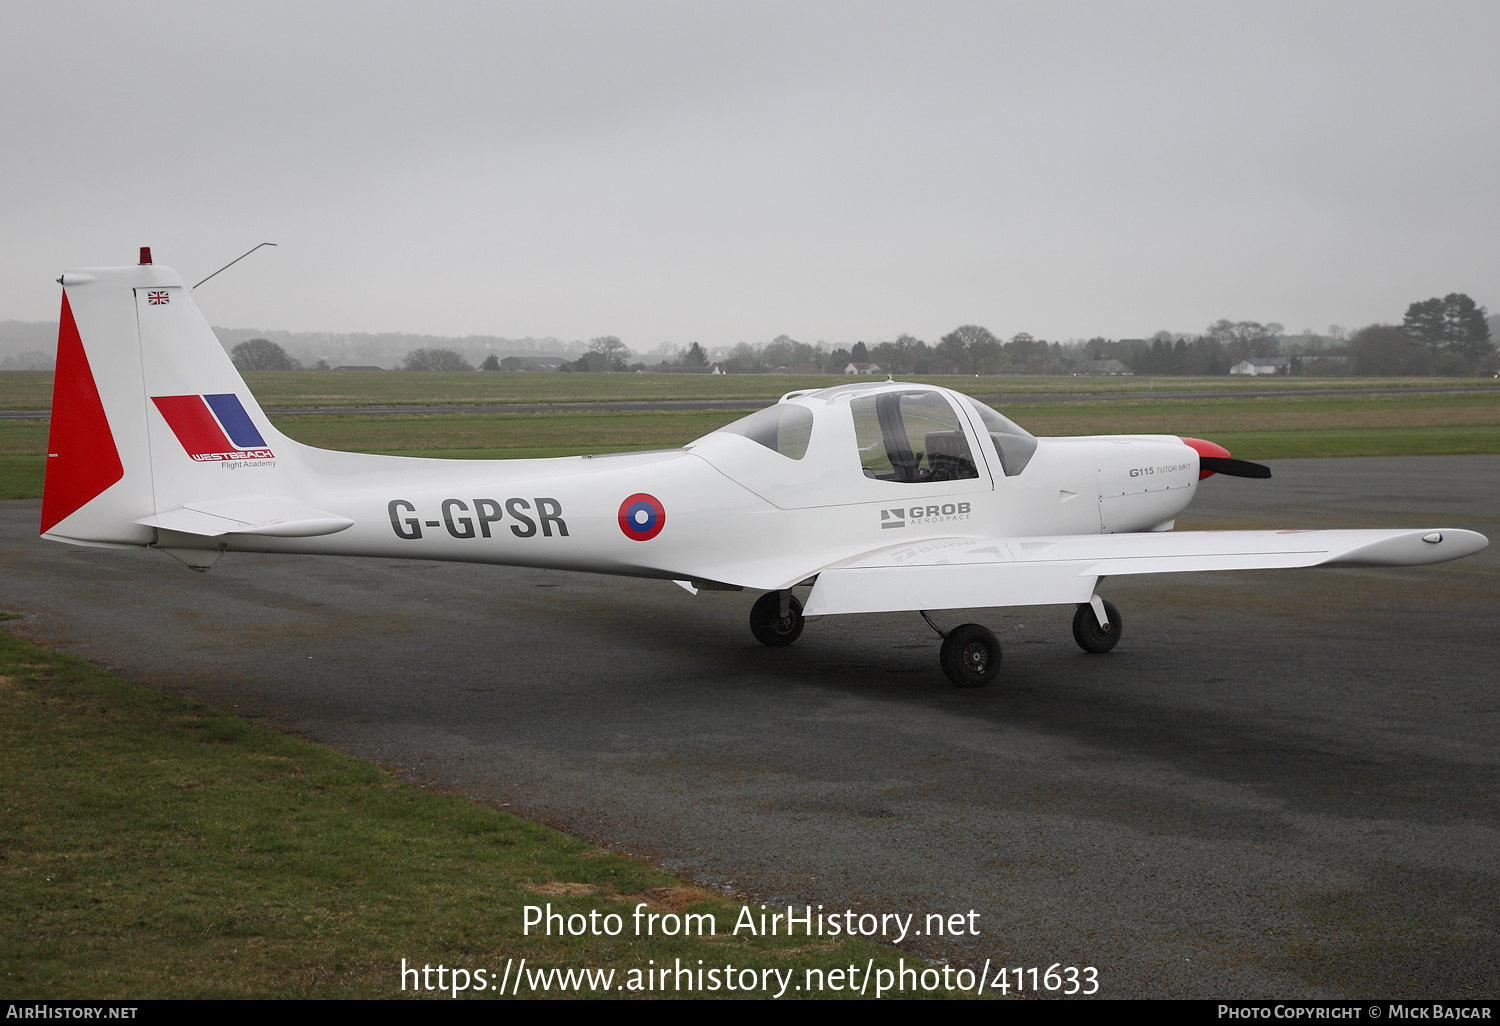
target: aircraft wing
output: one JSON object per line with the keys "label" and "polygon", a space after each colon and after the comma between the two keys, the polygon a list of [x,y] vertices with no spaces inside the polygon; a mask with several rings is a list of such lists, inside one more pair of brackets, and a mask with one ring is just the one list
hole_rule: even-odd
{"label": "aircraft wing", "polygon": [[1442,562],[1473,554],[1489,544],[1485,536],[1464,529],[1352,530],[1176,532],[1105,535],[935,540],[886,548],[822,569],[806,605],[805,615],[1074,603],[1088,602],[1100,577],[1133,574],[1336,566],[1406,566]]}

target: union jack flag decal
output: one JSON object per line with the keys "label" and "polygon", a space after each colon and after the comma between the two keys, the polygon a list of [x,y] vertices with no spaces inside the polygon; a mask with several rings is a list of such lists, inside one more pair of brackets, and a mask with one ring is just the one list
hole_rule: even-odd
{"label": "union jack flag decal", "polygon": [[169,293],[165,291],[152,291],[148,293],[147,300],[150,305],[165,305],[169,303]]}

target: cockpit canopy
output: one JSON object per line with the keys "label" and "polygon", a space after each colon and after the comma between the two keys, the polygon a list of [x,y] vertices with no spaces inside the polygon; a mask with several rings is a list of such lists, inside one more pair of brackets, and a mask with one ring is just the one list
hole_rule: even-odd
{"label": "cockpit canopy", "polygon": [[690,444],[693,451],[730,477],[783,508],[911,498],[923,492],[938,496],[991,488],[995,480],[1020,474],[1038,447],[1035,437],[982,403],[945,388],[889,382],[848,384],[820,390],[790,393],[777,404],[736,421]]}
{"label": "cockpit canopy", "polygon": [[[948,395],[969,409],[989,438],[1005,476],[1019,475],[1035,451],[1037,442],[1034,436],[987,405],[962,394],[928,388],[914,387],[898,390],[884,389],[852,397],[847,403],[853,419],[860,465],[866,478],[903,483],[968,479],[980,476],[966,434]],[[814,413],[807,405],[786,400],[722,427],[719,431],[744,436],[789,459],[800,460],[807,454],[814,427]],[[806,398],[830,401],[845,393],[869,390],[869,386],[845,385],[806,394]]]}

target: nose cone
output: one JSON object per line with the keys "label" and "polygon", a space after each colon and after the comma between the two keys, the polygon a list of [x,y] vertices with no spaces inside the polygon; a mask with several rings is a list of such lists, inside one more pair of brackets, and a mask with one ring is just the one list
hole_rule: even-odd
{"label": "nose cone", "polygon": [[[1201,457],[1230,458],[1231,454],[1227,449],[1210,441],[1194,438],[1183,437],[1181,442],[1197,451]],[[1200,470],[1199,480],[1203,480],[1215,472],[1210,470]]]}

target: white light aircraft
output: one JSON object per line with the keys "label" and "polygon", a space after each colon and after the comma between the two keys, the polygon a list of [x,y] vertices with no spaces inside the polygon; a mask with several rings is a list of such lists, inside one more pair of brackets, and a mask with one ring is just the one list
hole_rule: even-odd
{"label": "white light aircraft", "polygon": [[[673,581],[690,591],[759,589],[749,620],[753,636],[768,645],[789,645],[803,632],[804,616],[904,611],[940,610],[1051,604],[1074,605],[1073,636],[1086,652],[1107,652],[1121,638],[1122,615],[1095,592],[1101,579],[1118,575],[1322,566],[1408,566],[1456,559],[1483,549],[1486,537],[1458,529],[1172,532],[1175,521],[1211,473],[1269,478],[1269,471],[1202,440],[1163,435],[1037,438],[983,404],[948,388],[896,382],[848,384],[786,394],[780,402],[675,450],[564,458],[481,461],[408,458],[321,450],[290,440],[272,426],[177,276],[142,252],[140,265],[66,272],[41,527],[44,538],[83,545],[159,549],[200,571],[228,551],[418,558],[588,571]],[[994,633],[972,622],[942,632],[941,669],[960,687],[987,684],[1000,670],[1001,650]],[[794,590],[810,587],[805,606]]]}

